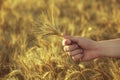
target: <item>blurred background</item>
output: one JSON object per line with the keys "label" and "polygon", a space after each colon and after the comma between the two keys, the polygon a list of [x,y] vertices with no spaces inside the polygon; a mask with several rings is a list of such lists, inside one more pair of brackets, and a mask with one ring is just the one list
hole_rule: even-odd
{"label": "blurred background", "polygon": [[[35,32],[32,31],[37,29],[39,31],[39,23],[42,22],[46,23],[48,21],[46,17],[48,16],[53,17],[55,22],[58,26],[56,29],[62,33],[75,36],[80,36],[89,38],[97,41],[104,40],[119,38],[120,38],[120,1],[118,0],[0,0],[0,80],[119,80],[120,76],[120,63],[119,59],[113,58],[109,58],[95,59],[91,61],[85,62],[76,63],[63,51],[61,43],[62,39],[57,36],[50,36],[43,39],[39,35],[34,33]],[[49,33],[49,30],[45,31]],[[37,23],[38,25],[33,25]]]}

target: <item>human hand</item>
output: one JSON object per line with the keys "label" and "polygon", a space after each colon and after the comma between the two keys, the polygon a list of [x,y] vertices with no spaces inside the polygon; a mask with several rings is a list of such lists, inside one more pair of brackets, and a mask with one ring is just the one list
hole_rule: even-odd
{"label": "human hand", "polygon": [[68,36],[64,36],[64,38],[62,42],[62,43],[64,47],[64,52],[65,50],[68,54],[70,56],[74,59],[72,60],[79,61],[85,61],[90,60],[101,56],[100,55],[97,45],[97,42],[86,38],[80,37]]}

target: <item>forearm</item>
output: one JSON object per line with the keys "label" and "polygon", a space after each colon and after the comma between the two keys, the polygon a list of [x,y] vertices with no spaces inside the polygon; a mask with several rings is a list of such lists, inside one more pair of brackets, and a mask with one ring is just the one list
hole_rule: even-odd
{"label": "forearm", "polygon": [[111,40],[99,41],[98,42],[98,51],[99,51],[101,56],[115,57],[120,57],[120,39],[115,39]]}

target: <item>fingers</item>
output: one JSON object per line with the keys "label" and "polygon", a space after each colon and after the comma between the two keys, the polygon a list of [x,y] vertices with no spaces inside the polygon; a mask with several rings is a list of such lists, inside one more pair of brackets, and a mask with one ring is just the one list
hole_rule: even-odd
{"label": "fingers", "polygon": [[76,50],[69,52],[67,52],[69,56],[74,56],[78,54],[82,54],[83,50],[81,49],[76,49]]}
{"label": "fingers", "polygon": [[78,49],[68,52],[67,52],[69,56],[71,56],[73,60],[78,61],[82,61],[82,60],[84,56],[84,51],[82,49],[78,48]]}
{"label": "fingers", "polygon": [[75,61],[81,61],[84,55],[85,54],[78,54],[73,56],[72,55],[72,59]]}
{"label": "fingers", "polygon": [[70,45],[64,46],[64,51],[69,52],[74,50],[80,47],[76,44],[74,44]]}
{"label": "fingers", "polygon": [[64,38],[63,42],[62,40],[62,44],[64,47],[64,52],[65,50],[68,54],[70,56],[74,59],[73,60],[77,61],[81,61],[84,56],[84,52],[83,49],[80,48],[79,45],[80,40],[79,37],[69,36],[63,36]]}

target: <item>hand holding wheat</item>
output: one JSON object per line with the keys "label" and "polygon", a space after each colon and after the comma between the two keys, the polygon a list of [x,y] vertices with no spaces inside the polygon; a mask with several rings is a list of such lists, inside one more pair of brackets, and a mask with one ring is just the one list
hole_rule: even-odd
{"label": "hand holding wheat", "polygon": [[61,38],[64,38],[63,43],[64,49],[67,53],[68,52],[69,55],[73,57],[72,58],[76,61],[84,61],[89,60],[95,58],[99,56],[99,54],[96,54],[96,42],[85,38],[76,37],[68,36],[64,36],[61,30],[60,32],[60,26],[56,25],[55,21],[53,20],[55,19],[51,19],[54,17],[49,18],[51,17],[47,14],[47,17],[44,13],[40,18],[42,19],[38,20],[39,22],[36,21],[35,27],[36,26],[37,26],[37,30],[36,28],[35,33],[40,34],[38,35],[42,37],[41,38],[45,37],[43,38],[53,35],[55,35]]}

